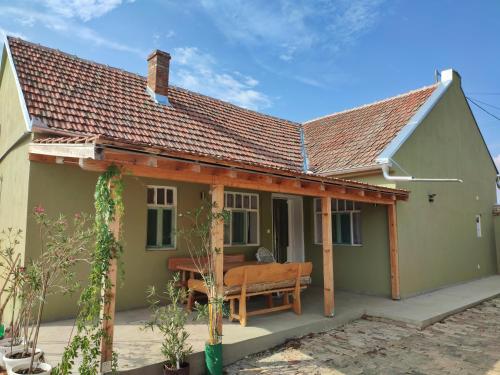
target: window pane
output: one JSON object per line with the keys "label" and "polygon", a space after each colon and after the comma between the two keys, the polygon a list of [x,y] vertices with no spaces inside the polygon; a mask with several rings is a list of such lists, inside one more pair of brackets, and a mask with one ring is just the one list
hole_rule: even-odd
{"label": "window pane", "polygon": [[148,188],[147,191],[147,203],[149,204],[153,204],[155,203],[154,198],[154,188]]}
{"label": "window pane", "polygon": [[227,197],[227,208],[233,208],[234,206],[234,195],[232,194],[228,194]]}
{"label": "window pane", "polygon": [[174,191],[171,189],[167,189],[166,192],[166,200],[167,204],[172,205],[174,204]]}
{"label": "window pane", "polygon": [[353,224],[352,222],[353,228],[353,244],[360,244],[362,243],[361,232],[361,215],[359,212],[355,212],[352,214],[353,220]]}
{"label": "window pane", "polygon": [[156,194],[157,192],[156,203],[159,205],[164,205],[165,203],[165,189],[161,188],[157,188]]}
{"label": "window pane", "polygon": [[345,201],[343,200],[338,200],[338,204],[337,211],[345,211]]}
{"label": "window pane", "polygon": [[224,244],[230,244],[230,219],[231,215],[228,215],[228,216],[224,222]]}
{"label": "window pane", "polygon": [[258,201],[257,196],[253,195],[251,197],[251,209],[258,209],[258,203],[257,203]]}
{"label": "window pane", "polygon": [[234,211],[232,213],[232,244],[245,244],[245,216],[244,212]]}
{"label": "window pane", "polygon": [[350,214],[343,214],[341,215],[340,216],[340,234],[341,240],[340,242],[344,244],[351,244],[351,239]]}
{"label": "window pane", "polygon": [[345,202],[346,208],[344,208],[348,211],[354,210],[353,209],[353,201],[347,201]]}
{"label": "window pane", "polygon": [[315,211],[317,212],[321,212],[322,210],[322,206],[321,199],[317,199],[313,200],[315,201]]}
{"label": "window pane", "polygon": [[238,208],[242,208],[242,198],[241,194],[235,194],[235,207]]}
{"label": "window pane", "polygon": [[162,211],[162,246],[172,246],[173,244],[173,211],[170,209],[165,209],[163,210]]}
{"label": "window pane", "polygon": [[321,212],[315,214],[316,216],[315,238],[315,242],[319,244],[320,243],[322,243],[322,216]]}
{"label": "window pane", "polygon": [[257,218],[258,218],[257,212],[248,211],[248,216],[248,243],[252,244],[256,244],[258,241],[258,222]]}
{"label": "window pane", "polygon": [[248,195],[244,195],[243,198],[243,208],[244,208],[248,209],[250,206],[249,197]]}
{"label": "window pane", "polygon": [[155,209],[148,209],[147,216],[147,246],[157,246],[157,210]]}
{"label": "window pane", "polygon": [[332,215],[332,239],[333,243],[338,243],[340,242],[339,237],[339,222],[338,218],[339,214],[336,214]]}
{"label": "window pane", "polygon": [[[337,210],[337,199],[332,199],[331,202],[331,208],[332,212],[338,211]],[[320,207],[321,205],[321,200],[319,200],[320,202]]]}

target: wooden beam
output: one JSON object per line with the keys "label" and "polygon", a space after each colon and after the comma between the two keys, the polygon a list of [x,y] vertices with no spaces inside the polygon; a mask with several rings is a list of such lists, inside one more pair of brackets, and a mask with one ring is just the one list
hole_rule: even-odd
{"label": "wooden beam", "polygon": [[53,156],[65,157],[98,159],[101,158],[101,153],[97,152],[96,146],[93,144],[61,144],[45,143],[47,144],[39,143],[31,143],[29,146],[29,153]]}
{"label": "wooden beam", "polygon": [[322,231],[323,253],[323,265],[324,287],[324,316],[334,316],[334,277],[333,256],[332,231],[331,198],[327,197],[322,197]]}
{"label": "wooden beam", "polygon": [[[113,249],[113,256],[109,262],[109,267],[107,276],[110,283],[110,287],[105,298],[102,315],[103,317],[103,328],[105,335],[101,340],[101,373],[111,372],[113,352],[113,338],[114,334],[115,312],[116,294],[117,272],[117,266],[116,249]],[[109,225],[111,231],[117,242],[120,238],[120,223],[121,221],[120,212],[116,209],[113,221]],[[110,181],[110,185],[111,194],[114,194],[114,186],[113,181]]]}
{"label": "wooden beam", "polygon": [[[211,240],[212,254],[216,254],[213,259],[214,262],[215,280],[217,291],[217,297],[223,299],[224,295],[223,276],[223,265],[224,257],[223,253],[224,239],[224,222],[218,217],[224,208],[224,185],[212,185],[211,188],[212,210],[215,220],[212,221],[211,234]],[[222,337],[222,309],[218,315],[219,318],[217,322],[217,329],[219,337]]]}
{"label": "wooden beam", "polygon": [[399,271],[398,248],[397,223],[396,203],[387,206],[388,220],[389,238],[389,242],[391,282],[391,291],[392,299],[396,300],[400,300],[400,276]]}
{"label": "wooden beam", "polygon": [[[237,171],[237,179],[220,172],[222,168],[200,165],[200,172],[194,172],[188,168],[178,168],[180,162],[171,160],[158,158],[157,167],[150,167],[146,158],[142,159],[141,155],[120,153],[106,150],[104,161],[85,159],[80,159],[80,167],[85,170],[99,172],[105,171],[111,165],[116,165],[122,168],[125,173],[141,177],[148,177],[167,180],[197,183],[211,185],[223,185],[230,188],[236,188],[315,197],[328,197],[368,203],[391,205],[397,197],[390,191],[381,192],[381,197],[377,197],[373,194],[366,194],[362,196],[339,184],[324,183],[320,181],[307,180],[305,184],[301,184],[298,180],[243,171]],[[49,156],[30,154],[30,160],[48,163],[55,163],[54,159]],[[74,164],[75,159],[65,158],[64,163]],[[326,190],[320,189],[323,184]],[[405,199],[402,195],[399,199]]]}

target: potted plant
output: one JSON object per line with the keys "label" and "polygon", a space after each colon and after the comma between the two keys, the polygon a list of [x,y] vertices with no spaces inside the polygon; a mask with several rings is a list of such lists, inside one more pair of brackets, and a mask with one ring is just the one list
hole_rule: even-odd
{"label": "potted plant", "polygon": [[219,295],[216,284],[215,261],[217,254],[221,253],[223,249],[212,246],[212,240],[211,233],[213,226],[222,222],[229,220],[229,212],[219,208],[213,203],[209,201],[205,201],[200,207],[193,211],[188,211],[184,214],[179,215],[184,218],[178,233],[185,243],[193,262],[202,278],[207,290],[208,301],[206,305],[195,303],[195,308],[198,314],[197,319],[203,319],[207,322],[208,332],[208,340],[205,346],[205,360],[207,373],[213,375],[222,375],[222,333],[218,330],[222,323],[222,319],[225,314],[224,307],[224,295]]}
{"label": "potted plant", "polygon": [[152,285],[147,291],[148,299],[152,313],[151,320],[145,324],[145,329],[158,329],[162,334],[164,338],[161,351],[165,358],[164,371],[164,375],[172,375],[176,374],[189,375],[189,365],[186,361],[187,356],[192,352],[192,347],[186,343],[189,336],[185,328],[185,325],[189,315],[186,309],[182,306],[182,302],[186,300],[187,296],[187,291],[178,285],[180,278],[178,273],[175,273],[172,279],[167,282],[165,291],[159,296]]}
{"label": "potted plant", "polygon": [[39,234],[40,253],[38,257],[28,262],[22,275],[22,292],[20,298],[22,304],[18,314],[17,322],[12,328],[19,333],[22,332],[24,339],[23,348],[17,351],[11,350],[4,355],[4,360],[10,374],[51,374],[51,365],[40,363],[42,352],[37,346],[44,307],[48,297],[53,293],[70,293],[79,286],[74,277],[74,268],[77,263],[87,262],[87,246],[92,237],[92,231],[88,225],[88,215],[80,214],[75,215],[72,223],[62,215],[54,219],[50,219],[41,206],[35,207],[34,218],[40,229]]}

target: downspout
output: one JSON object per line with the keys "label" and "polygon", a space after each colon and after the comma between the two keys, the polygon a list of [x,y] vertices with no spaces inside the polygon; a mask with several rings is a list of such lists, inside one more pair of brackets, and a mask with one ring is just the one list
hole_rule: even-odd
{"label": "downspout", "polygon": [[[382,172],[385,179],[389,181],[402,181],[425,182],[456,182],[463,183],[463,179],[441,178],[417,178],[413,176],[390,176],[389,171],[390,164],[386,163],[381,165]],[[500,181],[497,177],[497,185]]]}
{"label": "downspout", "polygon": [[31,132],[29,131],[24,131],[20,136],[0,157],[0,162],[2,162],[8,154],[22,142],[27,136],[31,134]]}
{"label": "downspout", "polygon": [[500,175],[499,173],[496,177],[496,185],[499,190],[500,188]]}
{"label": "downspout", "polygon": [[300,125],[299,131],[300,131],[301,152],[303,160],[303,170],[305,174],[312,174],[312,173],[309,169],[309,161],[307,153],[307,149],[305,143],[305,138],[303,125]]}

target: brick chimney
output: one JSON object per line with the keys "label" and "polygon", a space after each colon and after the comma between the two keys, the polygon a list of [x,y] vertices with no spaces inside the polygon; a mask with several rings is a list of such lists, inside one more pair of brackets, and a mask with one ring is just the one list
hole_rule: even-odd
{"label": "brick chimney", "polygon": [[152,97],[159,103],[169,105],[168,96],[169,70],[169,66],[171,57],[168,53],[158,50],[154,50],[148,57],[148,67],[147,88]]}

